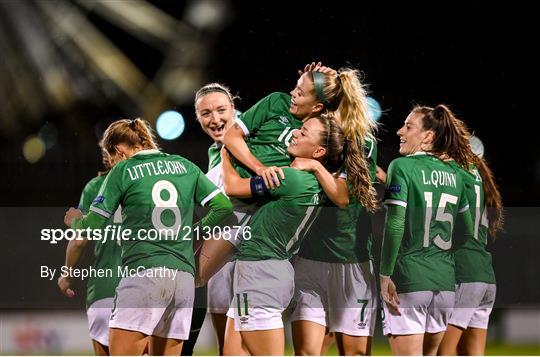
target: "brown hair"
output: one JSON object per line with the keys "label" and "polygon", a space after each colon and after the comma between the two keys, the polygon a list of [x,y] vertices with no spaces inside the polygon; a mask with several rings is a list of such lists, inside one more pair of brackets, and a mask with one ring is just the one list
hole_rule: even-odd
{"label": "brown hair", "polygon": [[340,124],[345,136],[346,142],[344,153],[344,166],[350,183],[352,187],[352,195],[370,211],[374,211],[378,206],[375,189],[373,187],[369,168],[363,148],[365,144],[365,138],[370,135],[374,137],[377,126],[369,115],[366,90],[360,80],[359,71],[348,68],[341,68],[336,76],[325,74],[323,92],[325,101],[324,110],[333,112],[338,111],[340,115]]}
{"label": "brown hair", "polygon": [[325,129],[320,133],[320,144],[327,150],[323,162],[325,167],[332,172],[338,171],[342,164],[342,153],[344,148],[345,140],[343,131],[336,121],[332,111],[313,118],[319,120]]}
{"label": "brown hair", "polygon": [[202,87],[196,92],[195,97],[194,103],[196,104],[199,99],[204,96],[211,93],[217,93],[215,92],[221,93],[226,95],[229,100],[231,105],[234,107],[234,100],[238,98],[238,96],[233,96],[231,93],[230,88],[222,84],[214,82],[216,83],[211,83],[207,84]]}
{"label": "brown hair", "polygon": [[98,176],[104,176],[108,174],[108,173],[114,165],[113,161],[111,157],[105,149],[101,147],[102,163],[104,167],[104,171],[98,171]]}
{"label": "brown hair", "polygon": [[473,164],[478,169],[483,181],[486,205],[489,224],[489,232],[493,237],[502,228],[504,220],[502,198],[492,172],[485,160],[474,154],[470,145],[470,139],[471,135],[467,126],[462,120],[458,119],[448,107],[441,104],[433,108],[422,106],[415,106],[411,112],[423,114],[422,121],[424,130],[432,130],[435,135],[432,146],[431,152],[435,155],[440,156],[448,156],[453,159],[466,170],[470,172],[470,165]]}
{"label": "brown hair", "polygon": [[125,119],[121,119],[112,123],[105,131],[102,139],[100,142],[100,147],[106,151],[112,157],[116,152],[116,145],[122,143],[127,145],[130,147],[141,147],[141,149],[158,149],[153,132],[149,123],[139,118],[133,120]]}

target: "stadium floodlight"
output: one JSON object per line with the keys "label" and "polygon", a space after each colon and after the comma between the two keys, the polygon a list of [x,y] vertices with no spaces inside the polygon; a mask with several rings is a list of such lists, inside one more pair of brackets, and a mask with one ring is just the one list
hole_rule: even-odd
{"label": "stadium floodlight", "polygon": [[26,139],[23,145],[23,155],[28,162],[33,164],[39,161],[44,155],[46,150],[46,146],[43,140],[39,136],[33,135]]}
{"label": "stadium floodlight", "polygon": [[382,112],[381,106],[380,105],[378,101],[372,97],[367,97],[368,111],[370,117],[373,121],[378,122],[381,116]]}
{"label": "stadium floodlight", "polygon": [[471,135],[470,140],[469,138],[470,142],[471,148],[474,154],[481,158],[483,158],[484,154],[484,147],[483,143],[477,136],[473,135]]}
{"label": "stadium floodlight", "polygon": [[166,140],[173,140],[179,137],[183,132],[185,128],[185,124],[184,117],[179,112],[172,110],[168,110],[159,115],[158,119],[157,117],[156,128],[157,132],[160,137]]}

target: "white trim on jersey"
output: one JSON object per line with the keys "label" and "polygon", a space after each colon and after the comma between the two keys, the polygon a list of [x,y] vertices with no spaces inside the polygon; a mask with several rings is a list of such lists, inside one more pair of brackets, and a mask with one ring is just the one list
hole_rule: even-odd
{"label": "white trim on jersey", "polygon": [[407,206],[407,202],[399,200],[392,199],[388,199],[384,201],[384,205],[398,205],[406,208]]}
{"label": "white trim on jersey", "polygon": [[466,205],[462,208],[458,210],[458,213],[463,213],[467,211],[468,209],[469,211],[469,204]]}
{"label": "white trim on jersey", "polygon": [[369,158],[371,158],[373,152],[374,146],[375,148],[374,138],[372,139],[371,137],[367,137],[365,138],[366,142],[369,141],[371,142],[371,146],[369,152],[366,157]]}
{"label": "white trim on jersey", "polygon": [[338,178],[345,179],[346,181],[347,177],[347,173],[344,171],[340,173],[338,177]]}
{"label": "white trim on jersey", "polygon": [[132,156],[139,155],[144,155],[160,153],[160,151],[156,149],[148,149],[144,150],[141,150],[139,151],[135,154]]}
{"label": "white trim on jersey", "polygon": [[90,207],[90,211],[92,211],[106,218],[110,218],[111,216],[111,214],[106,211],[96,207],[92,206]]}
{"label": "white trim on jersey", "polygon": [[208,201],[209,201],[218,194],[222,192],[221,191],[219,188],[215,190],[207,196],[201,201],[201,205],[204,206],[205,206]]}
{"label": "white trim on jersey", "polygon": [[240,118],[235,118],[235,123],[236,123],[240,126],[246,137],[249,136],[250,133],[247,127]]}

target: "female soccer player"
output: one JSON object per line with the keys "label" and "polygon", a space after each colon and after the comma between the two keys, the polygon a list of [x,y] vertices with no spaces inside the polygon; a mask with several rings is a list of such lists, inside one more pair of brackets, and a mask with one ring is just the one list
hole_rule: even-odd
{"label": "female soccer player", "polygon": [[[249,226],[249,236],[244,230],[244,238],[236,255],[236,263],[234,275],[234,300],[228,313],[227,331],[233,328],[241,333],[243,342],[251,355],[284,355],[284,339],[282,313],[291,300],[294,290],[294,273],[289,260],[297,249],[306,232],[310,227],[317,213],[317,208],[322,202],[321,188],[313,174],[291,168],[283,168],[286,179],[273,189],[268,190],[261,177],[243,178],[235,171],[224,149],[222,162],[225,187],[228,195],[239,197],[263,196],[270,201],[264,204],[254,215]],[[317,159],[334,171],[339,167],[339,156],[343,148],[343,134],[337,124],[330,116],[322,115],[321,117],[308,119],[299,131],[294,131],[288,151],[292,156]]]}
{"label": "female soccer player", "polygon": [[[83,216],[81,212],[72,208],[66,213],[65,224],[75,229],[100,228],[118,207],[122,206],[123,223],[122,240],[122,268],[124,273],[116,291],[115,302],[110,322],[110,352],[114,355],[141,355],[149,339],[149,354],[179,354],[189,332],[194,292],[194,260],[191,240],[194,234],[203,234],[205,227],[213,227],[233,211],[230,202],[208,179],[197,166],[181,156],[163,153],[158,150],[149,125],[140,119],[130,120],[123,119],[111,124],[105,132],[102,142],[109,155],[119,158],[117,163],[109,173],[87,215]],[[200,230],[192,229],[194,202],[202,204],[210,203],[211,210],[199,223]]]}
{"label": "female soccer player", "polygon": [[[244,178],[253,173],[264,178],[265,184],[272,188],[285,177],[278,167],[290,165],[290,157],[286,151],[291,139],[293,130],[300,127],[302,122],[321,113],[339,111],[340,124],[348,143],[347,148],[345,166],[353,187],[353,195],[363,204],[370,209],[376,206],[375,192],[371,186],[369,171],[366,161],[362,159],[363,153],[362,146],[366,137],[374,129],[374,123],[368,119],[365,98],[365,92],[361,84],[356,70],[344,69],[337,72],[320,64],[313,63],[306,66],[301,74],[296,86],[289,95],[278,92],[270,94],[240,116],[233,127],[225,134],[223,142],[233,156],[243,165],[237,168]],[[314,174],[321,183],[327,195],[338,206],[345,207],[349,200],[349,192],[345,179],[333,177],[327,170],[315,170]]]}
{"label": "female soccer player", "polygon": [[[468,170],[463,169],[453,161],[448,162],[458,169],[463,178],[474,224],[473,235],[461,245],[457,246],[454,252],[457,287],[455,303],[444,337],[439,348],[439,355],[485,355],[485,349],[489,316],[493,307],[496,293],[495,276],[491,261],[491,255],[486,249],[488,234],[495,236],[496,232],[503,227],[503,211],[502,200],[492,172],[483,158],[470,154],[472,160]],[[466,138],[470,137],[468,131],[464,130],[464,134]]]}
{"label": "female soccer player", "polygon": [[[110,277],[89,277],[87,284],[87,297],[86,301],[89,330],[95,354],[100,356],[109,355],[109,323],[115,291],[120,279],[116,272],[121,263],[120,246],[114,241],[96,241],[94,245],[94,259],[92,267],[99,270],[111,269],[115,273]],[[87,183],[83,190],[78,207],[84,214],[88,214],[91,203],[98,194],[100,188],[105,179],[107,174],[114,164],[106,151],[102,149],[102,161],[106,171],[97,173],[98,175]],[[79,260],[88,242],[88,239],[69,241],[66,251],[65,267],[74,267]],[[72,282],[70,276],[61,276],[58,280],[59,287],[64,294],[70,298],[75,295],[71,287]],[[121,223],[121,217],[119,209],[108,223]]]}
{"label": "female soccer player", "polygon": [[[220,151],[222,147],[222,140],[225,133],[234,122],[235,114],[234,97],[226,86],[218,83],[210,83],[199,89],[195,96],[195,112],[202,129],[214,142],[208,150],[209,163],[207,176],[218,188],[223,188],[223,181],[221,177],[221,160]],[[240,333],[230,330],[227,343],[227,350],[224,352],[224,344],[225,330],[227,318],[226,314],[232,300],[232,281],[234,269],[234,261],[229,261],[208,281],[207,292],[208,309],[212,317],[212,321],[217,337],[220,355],[246,355],[247,353],[242,347]],[[234,226],[239,224],[236,214],[243,214],[239,209],[243,204],[239,201],[234,202],[235,209],[235,215],[231,216],[223,225]],[[195,320],[199,319],[198,325],[192,320],[192,330],[199,331],[205,316],[194,316]],[[197,288],[196,293],[196,304],[197,302],[197,291],[205,288]]]}
{"label": "female soccer player", "polygon": [[[292,304],[294,308],[291,318],[295,355],[321,355],[326,331],[334,333],[340,355],[369,355],[376,317],[376,284],[370,257],[369,247],[371,238],[371,229],[370,218],[365,208],[352,196],[349,205],[345,208],[338,208],[330,202],[326,203],[314,224],[315,229],[309,231],[299,250],[295,265],[295,294]],[[371,168],[372,180],[375,180],[377,148],[375,138],[367,138],[366,143],[366,157]],[[303,168],[315,165],[304,159]]]}
{"label": "female soccer player", "polygon": [[454,304],[455,279],[454,274],[454,262],[451,250],[454,225],[460,225],[466,235],[472,234],[472,222],[463,180],[456,169],[444,163],[439,157],[444,154],[453,159],[463,167],[467,167],[469,160],[468,141],[460,134],[461,122],[451,115],[446,106],[440,105],[433,109],[414,108],[397,134],[400,138],[399,152],[406,157],[396,159],[389,165],[385,198],[387,209],[384,235],[381,253],[380,278],[381,294],[384,301],[383,331],[388,337],[393,353],[397,355],[432,355],[436,353],[446,327],[449,315]]}

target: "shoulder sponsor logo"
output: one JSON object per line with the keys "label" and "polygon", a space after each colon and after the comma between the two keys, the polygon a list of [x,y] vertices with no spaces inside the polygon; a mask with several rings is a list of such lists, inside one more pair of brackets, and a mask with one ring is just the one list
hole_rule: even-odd
{"label": "shoulder sponsor logo", "polygon": [[288,125],[290,122],[288,118],[284,116],[279,116],[278,120],[279,120],[281,124],[286,125]]}
{"label": "shoulder sponsor logo", "polygon": [[100,196],[96,196],[93,202],[95,204],[103,203],[105,199],[106,198],[102,195],[98,195]]}
{"label": "shoulder sponsor logo", "polygon": [[397,184],[392,184],[388,186],[388,191],[393,193],[397,193],[401,192],[401,185]]}

